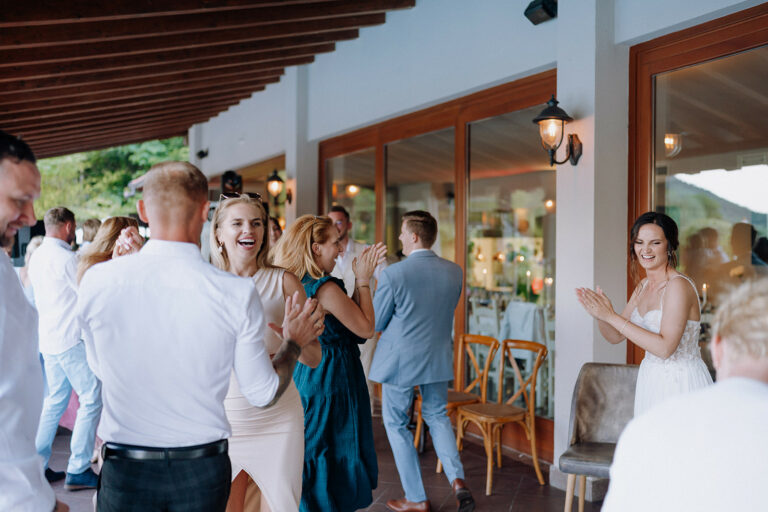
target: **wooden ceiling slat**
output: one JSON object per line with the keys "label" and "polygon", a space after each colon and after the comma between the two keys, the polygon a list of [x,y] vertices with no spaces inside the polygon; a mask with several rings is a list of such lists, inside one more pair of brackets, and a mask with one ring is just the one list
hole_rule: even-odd
{"label": "wooden ceiling slat", "polygon": [[21,134],[54,129],[62,130],[105,123],[112,124],[126,120],[191,112],[209,112],[211,118],[227,108],[238,103],[241,100],[226,98],[219,101],[207,101],[202,103],[198,102],[180,104],[177,102],[164,105],[154,105],[150,108],[140,109],[127,109],[123,112],[115,113],[101,113],[97,112],[78,116],[74,119],[65,118],[46,121],[29,120],[21,119],[3,124],[3,129],[17,131]]}
{"label": "wooden ceiling slat", "polygon": [[[358,37],[360,30],[353,28],[309,34],[263,39],[242,40],[232,43],[213,44],[191,48],[171,49],[164,48],[148,49],[137,53],[121,55],[121,60],[124,66],[135,66],[186,61],[212,57],[246,55],[273,50],[285,50],[354,39]],[[93,56],[58,54],[60,55],[45,54],[38,48],[19,50],[0,50],[4,57],[0,63],[0,67],[11,67],[30,64],[35,65],[65,61],[71,64],[78,63],[77,69],[102,68],[106,59],[108,65],[113,65],[114,56],[104,57],[100,55]]]}
{"label": "wooden ceiling slat", "polygon": [[171,120],[158,120],[151,122],[143,121],[114,125],[110,128],[104,129],[77,130],[64,135],[58,134],[43,134],[36,136],[31,136],[25,139],[33,148],[36,144],[45,144],[53,142],[65,143],[70,141],[87,140],[98,137],[115,135],[119,136],[122,133],[135,131],[140,129],[151,130],[173,127],[183,126],[185,130],[200,120],[199,115],[185,118],[179,118]]}
{"label": "wooden ceiling slat", "polygon": [[107,41],[84,44],[60,43],[53,47],[8,49],[2,50],[4,56],[3,60],[17,64],[21,62],[30,63],[52,61],[58,62],[70,60],[74,62],[88,58],[101,57],[117,57],[152,52],[199,48],[215,45],[327,32],[377,25],[385,23],[385,13],[364,15],[299,22],[281,23],[259,27],[258,30],[247,27],[204,32],[200,31],[187,34],[156,35],[131,39]]}
{"label": "wooden ceiling slat", "polygon": [[261,80],[270,83],[278,81],[283,73],[275,70],[239,73],[218,73],[214,75],[200,77],[190,73],[150,78],[133,79],[103,84],[91,84],[39,90],[4,91],[0,93],[0,105],[6,103],[25,104],[26,102],[45,99],[68,98],[75,100],[97,93],[112,93],[116,95],[125,94],[139,94],[163,90],[174,90],[174,88],[191,88],[217,84]]}
{"label": "wooden ceiling slat", "polygon": [[112,58],[98,59],[91,61],[56,62],[35,64],[27,64],[5,68],[0,67],[0,80],[7,81],[21,77],[34,78],[49,76],[77,75],[96,71],[103,72],[122,70],[143,74],[154,69],[173,69],[180,70],[203,69],[226,65],[236,65],[266,63],[286,59],[313,56],[318,53],[333,51],[334,43],[327,43],[318,45],[276,50],[260,51],[242,55],[223,55],[201,58],[191,58],[183,60],[165,60],[148,62],[143,59],[133,59],[129,57],[124,59]]}
{"label": "wooden ceiling slat", "polygon": [[[108,116],[113,115],[118,123],[120,113],[126,113],[166,107],[167,108],[172,101],[167,101],[158,103],[156,102],[145,105],[135,104],[123,104],[111,107],[103,107],[96,109],[70,109],[64,108],[48,110],[37,113],[26,113],[23,118],[25,121],[61,118],[72,118],[77,119],[81,114],[91,112]],[[207,101],[221,99],[237,99],[241,100],[251,96],[253,92],[249,91],[240,93],[233,93],[227,96],[211,94],[194,98],[181,98],[174,104],[179,105],[185,104],[190,105],[204,105]],[[0,125],[4,125],[18,118],[12,114],[4,117],[0,117]]]}
{"label": "wooden ceiling slat", "polygon": [[322,4],[308,4],[300,6],[262,7],[224,11],[177,15],[166,15],[116,20],[102,20],[44,26],[25,26],[7,27],[0,31],[0,50],[8,49],[54,47],[67,52],[68,45],[79,44],[83,46],[104,41],[129,40],[158,35],[175,35],[204,34],[222,30],[247,28],[261,31],[271,25],[287,23],[295,24],[307,21],[334,19],[339,20],[344,17],[383,13],[389,10],[414,7],[415,0],[358,0],[354,2],[330,2]]}
{"label": "wooden ceiling slat", "polygon": [[38,158],[45,158],[101,149],[143,142],[149,140],[165,139],[173,137],[186,135],[182,129],[178,129],[174,131],[159,131],[153,132],[139,131],[135,133],[126,133],[121,139],[111,138],[84,140],[61,145],[43,145],[39,148],[32,148]]}
{"label": "wooden ceiling slat", "polygon": [[239,64],[226,63],[203,68],[192,65],[161,66],[161,65],[127,71],[120,69],[103,72],[96,72],[74,75],[53,75],[43,78],[23,78],[3,83],[3,73],[0,71],[0,92],[10,92],[20,89],[33,89],[37,90],[76,85],[87,85],[111,83],[118,83],[128,77],[135,79],[147,79],[177,76],[183,73],[203,77],[211,77],[221,73],[253,72],[258,70],[263,71],[277,71],[282,73],[285,67],[308,64],[314,61],[314,57],[298,57],[275,61],[265,62],[256,66],[249,63],[242,64],[242,60]]}
{"label": "wooden ceiling slat", "polygon": [[211,13],[226,10],[233,10],[259,6],[278,6],[325,3],[331,0],[206,0],[202,2],[195,2],[188,0],[112,0],[107,3],[93,2],[93,0],[69,0],[65,2],[48,1],[44,2],[15,2],[3,6],[3,16],[0,20],[0,27],[9,27],[48,24],[63,24],[79,22],[87,20],[113,20],[176,14]]}
{"label": "wooden ceiling slat", "polygon": [[28,112],[37,112],[64,107],[65,108],[89,107],[89,111],[99,109],[103,107],[124,103],[129,104],[141,104],[157,102],[161,100],[179,98],[191,98],[210,93],[218,93],[225,95],[234,92],[254,91],[267,85],[278,81],[279,77],[266,80],[264,79],[221,82],[217,84],[208,84],[201,86],[185,87],[185,83],[174,87],[160,87],[152,91],[143,91],[139,93],[131,93],[117,94],[112,92],[104,93],[96,93],[75,99],[70,98],[30,101],[23,103],[4,104],[0,103],[0,118],[5,114],[12,113],[23,116]]}

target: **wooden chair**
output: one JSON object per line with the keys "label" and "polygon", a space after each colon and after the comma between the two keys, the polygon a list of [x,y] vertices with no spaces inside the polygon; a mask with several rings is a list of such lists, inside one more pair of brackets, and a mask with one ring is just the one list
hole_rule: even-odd
{"label": "wooden chair", "polygon": [[575,486],[576,476],[580,475],[578,511],[583,512],[586,487],[586,476],[608,478],[617,441],[626,424],[632,419],[634,411],[634,399],[638,370],[639,366],[601,363],[587,363],[582,366],[574,388],[569,425],[569,448],[559,457],[559,469],[568,475],[565,506],[565,512],[571,512]]}
{"label": "wooden chair", "polygon": [[[478,402],[485,401],[487,388],[487,376],[500,343],[494,338],[487,336],[468,334],[463,334],[457,338],[460,348],[466,352],[475,372],[476,377],[461,391],[453,389],[448,390],[446,409],[448,416],[454,414],[459,406]],[[414,437],[414,445],[419,449],[423,428],[423,421],[421,409],[422,403],[421,395],[417,394],[414,400],[414,410],[416,425],[416,429]],[[482,369],[480,367],[479,347],[487,347],[488,349]],[[439,473],[443,470],[441,462],[438,458],[436,472]],[[475,388],[479,390],[480,394],[472,393]]]}
{"label": "wooden chair", "polygon": [[[487,458],[487,471],[486,494],[491,496],[493,472],[493,457],[495,448],[497,466],[501,468],[501,433],[505,424],[515,422],[521,425],[531,443],[531,449],[536,475],[541,486],[545,484],[541,471],[537,455],[535,429],[535,398],[536,380],[539,368],[546,358],[547,350],[544,345],[530,341],[508,339],[501,343],[501,355],[497,399],[497,403],[489,403],[485,400],[475,404],[463,405],[458,408],[457,429],[457,445],[460,451],[467,422],[475,424],[482,434]],[[513,350],[527,350],[533,352],[535,357],[533,367],[529,375],[524,379],[519,367],[512,353]],[[507,361],[511,364],[518,386],[508,399],[504,401],[504,372]],[[525,408],[512,405],[521,395],[524,400]]]}

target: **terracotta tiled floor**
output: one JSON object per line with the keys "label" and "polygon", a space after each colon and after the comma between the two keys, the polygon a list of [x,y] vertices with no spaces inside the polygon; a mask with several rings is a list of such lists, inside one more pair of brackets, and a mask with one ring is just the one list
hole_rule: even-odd
{"label": "terracotta tiled floor", "polygon": [[[564,492],[547,485],[539,486],[532,467],[507,457],[503,457],[503,468],[494,470],[493,496],[484,495],[486,463],[483,448],[473,443],[466,443],[462,456],[465,469],[466,481],[476,500],[478,512],[495,512],[499,511],[520,512],[562,512],[564,504]],[[380,416],[374,417],[374,434],[379,463],[379,484],[373,495],[375,502],[364,511],[383,512],[388,510],[385,504],[387,500],[402,497],[402,489]],[[436,457],[429,441],[421,458],[423,479],[434,512],[454,511],[457,507],[445,475],[435,473]],[[66,492],[61,481],[54,484],[57,497],[69,505],[72,512],[92,512],[93,491]],[[54,443],[51,465],[56,470],[65,469],[68,455],[70,435],[58,435]],[[596,512],[600,510],[600,503],[588,503],[585,508],[587,512]]]}

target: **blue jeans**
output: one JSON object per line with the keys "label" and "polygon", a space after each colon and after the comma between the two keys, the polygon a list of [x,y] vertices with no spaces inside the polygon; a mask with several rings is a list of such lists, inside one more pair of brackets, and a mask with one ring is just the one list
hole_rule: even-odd
{"label": "blue jeans", "polygon": [[72,389],[77,393],[80,404],[73,430],[70,447],[71,451],[67,469],[67,473],[81,473],[90,467],[90,463],[93,453],[95,435],[102,407],[100,383],[87,364],[84,344],[82,341],[62,354],[44,354],[45,370],[49,392],[45,399],[35,442],[37,451],[44,458],[44,467],[48,466],[53,441],[61,418],[67,407]]}
{"label": "blue jeans", "polygon": [[[404,491],[406,499],[413,502],[421,502],[427,499],[422,480],[417,451],[414,446],[413,436],[408,429],[410,407],[413,397],[413,387],[401,387],[382,383],[382,414],[384,424]],[[419,386],[422,397],[422,417],[428,426],[436,452],[443,465],[448,481],[452,483],[457,478],[464,479],[464,473],[457,449],[455,437],[451,423],[446,413],[446,409],[448,382],[439,382]]]}

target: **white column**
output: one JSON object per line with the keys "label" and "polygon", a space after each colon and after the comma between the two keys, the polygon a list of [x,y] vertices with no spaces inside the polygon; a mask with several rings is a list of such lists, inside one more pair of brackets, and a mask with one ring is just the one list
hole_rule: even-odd
{"label": "white column", "polygon": [[[617,308],[622,308],[626,298],[627,180],[628,48],[614,45],[614,0],[567,0],[559,2],[557,54],[557,97],[561,105],[576,121],[566,126],[566,133],[577,133],[583,144],[583,155],[577,166],[567,163],[557,167],[557,228],[555,404],[555,467],[561,453],[567,448],[570,411],[573,388],[582,364],[593,361],[621,363],[626,362],[626,345],[609,345],[601,336],[595,322],[583,310],[576,299],[574,288],[602,286]],[[561,480],[551,474],[552,483],[560,488]]]}
{"label": "white column", "polygon": [[293,192],[293,203],[286,206],[286,221],[290,223],[303,214],[316,214],[318,207],[318,166],[317,162],[318,146],[316,141],[307,141],[308,127],[308,105],[309,73],[306,65],[297,67],[288,68],[282,81],[289,85],[289,92],[287,96],[286,107],[285,138],[286,142],[285,154],[286,164],[287,184]]}

